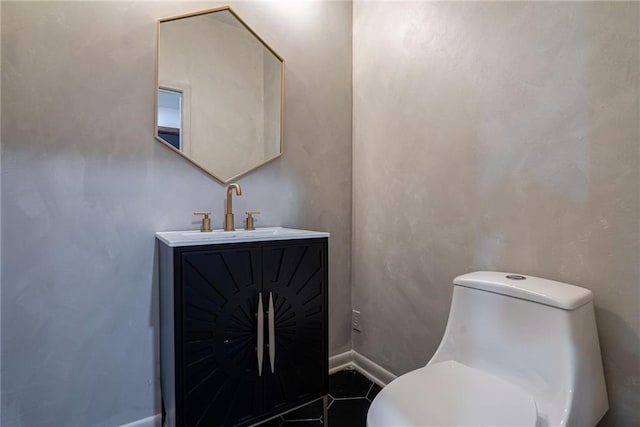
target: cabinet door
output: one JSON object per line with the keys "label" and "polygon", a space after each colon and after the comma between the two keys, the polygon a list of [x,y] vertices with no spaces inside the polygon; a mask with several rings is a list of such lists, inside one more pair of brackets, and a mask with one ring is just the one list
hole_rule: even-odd
{"label": "cabinet door", "polygon": [[182,294],[181,312],[182,328],[182,383],[182,418],[185,426],[230,426],[243,422],[261,414],[264,410],[261,378],[258,374],[258,365],[256,352],[257,338],[257,324],[256,317],[259,291],[261,286],[260,263],[260,249],[240,249],[183,252],[181,256]]}
{"label": "cabinet door", "polygon": [[[266,303],[265,309],[269,310],[270,298],[273,302],[274,314],[274,324],[270,326],[267,315],[265,340],[269,345],[266,350],[265,371],[265,410],[276,410],[297,401],[327,393],[328,363],[327,359],[326,324],[327,296],[326,291],[326,243],[319,241],[310,243],[288,243],[278,246],[263,247],[263,293]],[[275,350],[272,372],[270,353],[274,350],[269,342],[269,328],[274,326]]]}

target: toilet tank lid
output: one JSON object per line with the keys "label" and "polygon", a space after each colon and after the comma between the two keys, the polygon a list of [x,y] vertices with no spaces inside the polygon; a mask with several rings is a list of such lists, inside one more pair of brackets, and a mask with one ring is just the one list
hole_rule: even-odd
{"label": "toilet tank lid", "polygon": [[593,295],[590,290],[573,285],[537,277],[505,272],[477,271],[456,277],[452,282],[456,285],[467,287],[500,294],[531,301],[567,310],[573,310],[593,300]]}

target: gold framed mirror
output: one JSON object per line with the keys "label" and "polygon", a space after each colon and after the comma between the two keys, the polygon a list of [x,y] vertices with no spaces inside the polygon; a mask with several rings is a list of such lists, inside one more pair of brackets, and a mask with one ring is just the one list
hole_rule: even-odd
{"label": "gold framed mirror", "polygon": [[157,25],[155,123],[154,134],[157,140],[189,160],[222,183],[227,183],[281,156],[284,148],[284,108],[285,66],[284,59],[276,52],[228,6],[159,19]]}

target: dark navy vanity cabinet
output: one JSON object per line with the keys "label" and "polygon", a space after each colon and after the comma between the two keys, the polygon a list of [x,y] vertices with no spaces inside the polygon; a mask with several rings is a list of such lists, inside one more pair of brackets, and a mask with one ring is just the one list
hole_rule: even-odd
{"label": "dark navy vanity cabinet", "polygon": [[161,341],[161,386],[165,426],[248,426],[322,397],[328,393],[327,289],[328,285],[327,252],[327,237],[320,238],[179,246],[171,246],[159,238]]}

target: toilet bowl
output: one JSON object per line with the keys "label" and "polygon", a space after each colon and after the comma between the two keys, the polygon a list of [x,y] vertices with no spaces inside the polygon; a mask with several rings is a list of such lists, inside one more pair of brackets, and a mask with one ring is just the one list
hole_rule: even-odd
{"label": "toilet bowl", "polygon": [[376,400],[369,413],[370,425],[383,426],[420,426],[424,425],[447,426],[535,426],[537,414],[535,403],[531,395],[522,389],[496,377],[454,361],[447,361],[432,364],[400,377],[384,389],[384,396]]}
{"label": "toilet bowl", "polygon": [[456,277],[448,323],[439,348],[426,366],[401,376],[382,389],[371,404],[367,418],[367,427],[414,426],[595,426],[607,410],[608,405],[593,306],[591,291],[576,286],[535,277],[507,273],[480,271]]}

